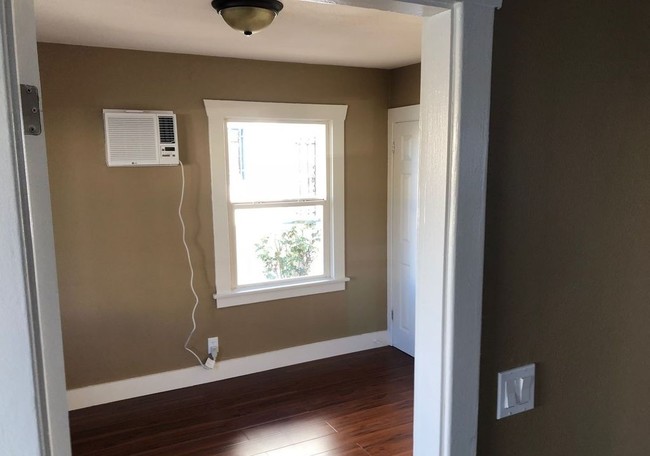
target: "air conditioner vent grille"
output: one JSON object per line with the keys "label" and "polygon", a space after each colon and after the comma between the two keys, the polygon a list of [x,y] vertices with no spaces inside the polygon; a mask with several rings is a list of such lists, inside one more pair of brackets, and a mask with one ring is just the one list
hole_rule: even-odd
{"label": "air conditioner vent grille", "polygon": [[110,143],[110,159],[119,161],[123,160],[134,161],[156,162],[158,153],[157,146],[155,139],[155,117],[139,117],[141,118],[112,116],[107,119],[109,127],[108,132],[108,140]]}
{"label": "air conditioner vent grille", "polygon": [[173,116],[159,116],[158,119],[159,123],[160,141],[162,143],[173,144],[175,143],[174,120]]}

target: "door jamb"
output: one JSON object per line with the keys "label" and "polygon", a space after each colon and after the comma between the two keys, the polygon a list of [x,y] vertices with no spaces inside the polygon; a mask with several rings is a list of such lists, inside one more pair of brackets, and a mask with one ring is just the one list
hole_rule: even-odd
{"label": "door jamb", "polygon": [[6,145],[13,161],[21,222],[22,239],[21,245],[7,245],[2,248],[21,251],[26,294],[24,310],[30,335],[29,360],[32,365],[34,396],[39,427],[40,454],[62,456],[69,455],[71,451],[70,442],[59,303],[49,183],[44,135],[26,135],[21,114],[19,83],[41,87],[37,55],[36,28],[33,0],[2,0],[3,16],[4,45],[0,51],[3,62],[3,74],[6,87],[13,95],[7,96],[3,103],[13,103],[13,110],[6,120],[13,133],[15,140]]}
{"label": "door jamb", "polygon": [[[478,427],[478,408],[485,212],[494,10],[501,7],[502,0],[333,0],[340,4],[402,12],[405,3],[446,8],[447,10],[424,19],[422,51],[421,110],[421,149],[419,173],[418,246],[418,274],[416,296],[416,337],[414,419],[414,456],[470,456],[476,454]],[[439,38],[448,46],[443,50]]]}

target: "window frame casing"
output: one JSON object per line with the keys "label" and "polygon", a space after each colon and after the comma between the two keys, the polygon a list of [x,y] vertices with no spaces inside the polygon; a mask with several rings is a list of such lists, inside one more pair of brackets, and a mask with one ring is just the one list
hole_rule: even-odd
{"label": "window frame casing", "polygon": [[[345,275],[345,224],[344,153],[345,123],[348,105],[336,105],[283,103],[218,100],[204,100],[209,126],[210,159],[215,263],[216,305],[220,308],[344,290],[348,279]],[[323,246],[326,250],[324,276],[289,279],[259,284],[240,286],[235,285],[236,269],[236,260],[233,215],[229,197],[228,144],[228,121],[245,121],[324,123],[327,128],[326,160],[327,164],[327,199],[324,207],[323,222],[328,238]]]}

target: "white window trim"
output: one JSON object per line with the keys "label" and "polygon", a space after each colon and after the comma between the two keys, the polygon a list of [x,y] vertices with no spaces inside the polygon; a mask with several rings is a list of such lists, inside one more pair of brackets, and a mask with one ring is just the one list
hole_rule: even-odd
{"label": "white window trim", "polygon": [[[348,107],[344,105],[330,105],[209,100],[203,100],[208,117],[211,166],[211,180],[215,258],[216,290],[214,297],[219,308],[343,290],[349,279],[345,277],[344,170],[344,126]],[[329,247],[329,271],[325,270],[325,278],[305,278],[305,280],[236,287],[232,280],[235,270],[235,260],[231,240],[231,228],[228,203],[227,134],[227,120],[247,121],[251,120],[324,122],[328,125],[328,145],[327,149],[329,213],[324,216],[328,220],[331,240]]]}

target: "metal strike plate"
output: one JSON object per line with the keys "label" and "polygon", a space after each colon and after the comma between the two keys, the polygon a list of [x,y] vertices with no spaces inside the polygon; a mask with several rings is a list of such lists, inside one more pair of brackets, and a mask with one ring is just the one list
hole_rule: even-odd
{"label": "metal strike plate", "polygon": [[38,88],[35,86],[20,84],[21,98],[21,102],[24,130],[25,128],[25,134],[37,136],[41,134],[42,130],[40,114],[40,109]]}

